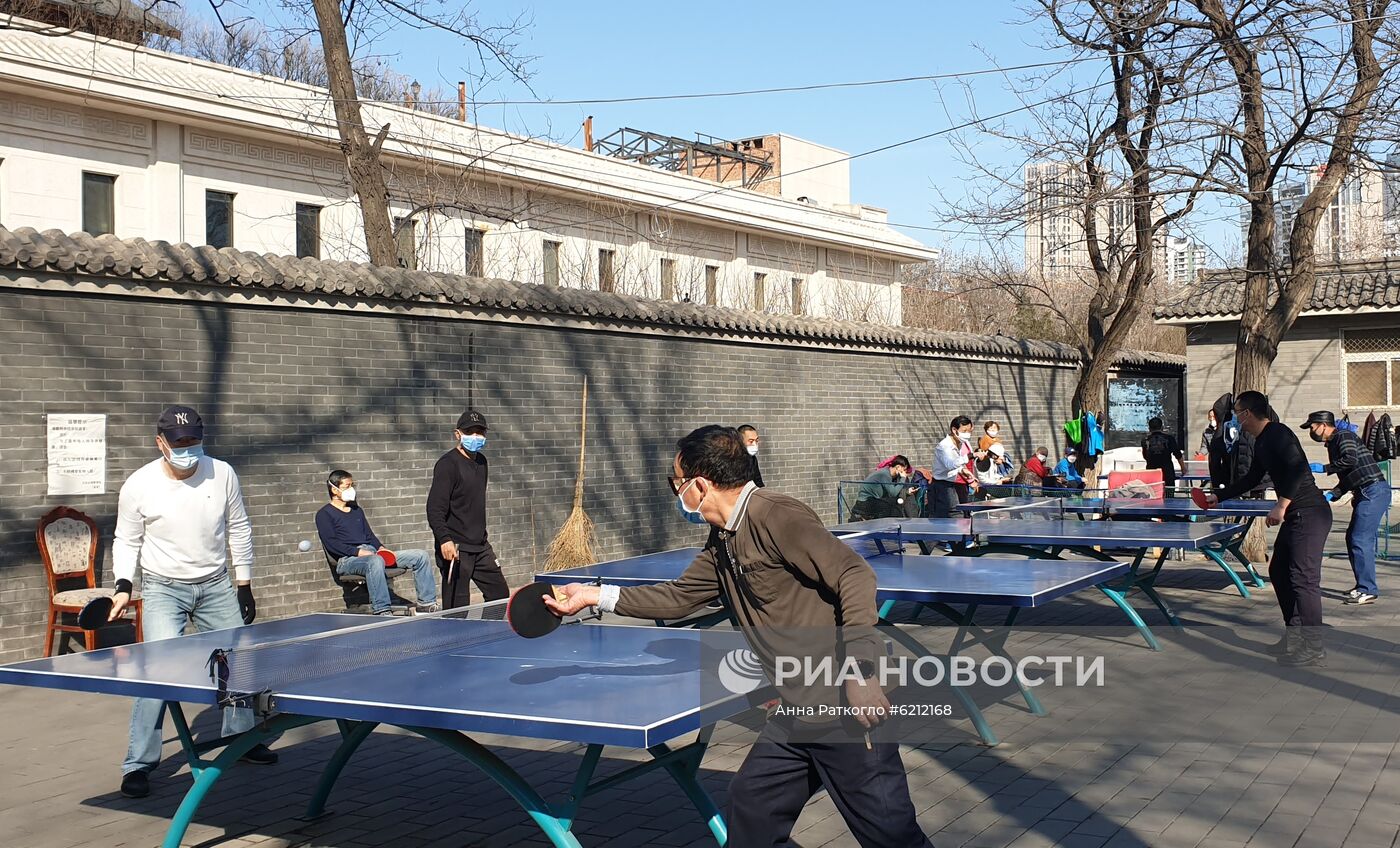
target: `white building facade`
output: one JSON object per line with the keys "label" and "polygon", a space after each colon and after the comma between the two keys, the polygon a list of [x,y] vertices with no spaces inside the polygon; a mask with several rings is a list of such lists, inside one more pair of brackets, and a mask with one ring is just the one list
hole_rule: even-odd
{"label": "white building facade", "polygon": [[[706,181],[392,105],[363,104],[365,126],[390,128],[383,150],[401,264],[418,268],[790,314],[899,323],[901,266],[935,259],[938,253],[888,227],[880,210],[841,202],[817,205]],[[10,30],[0,45],[0,220],[6,227],[86,232],[360,262],[366,260],[359,208],[348,184],[331,102],[325,90],[81,34],[56,37]],[[845,162],[833,161],[819,171],[836,188],[849,179]]]}

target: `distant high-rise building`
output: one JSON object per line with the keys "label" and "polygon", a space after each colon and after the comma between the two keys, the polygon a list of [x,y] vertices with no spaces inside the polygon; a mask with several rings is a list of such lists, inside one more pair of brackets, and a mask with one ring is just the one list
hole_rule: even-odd
{"label": "distant high-rise building", "polygon": [[[1037,162],[1025,167],[1025,240],[1024,253],[1026,270],[1047,279],[1069,277],[1089,272],[1092,268],[1084,219],[1088,182],[1078,166],[1063,162]],[[1134,244],[1131,197],[1103,197],[1096,202],[1095,230],[1100,251],[1111,265],[1125,257]]]}
{"label": "distant high-rise building", "polygon": [[1169,235],[1162,239],[1159,249],[1160,279],[1169,287],[1174,288],[1195,281],[1198,275],[1206,267],[1206,249],[1189,236],[1177,236]]}
{"label": "distant high-rise building", "polygon": [[[1396,254],[1397,237],[1400,233],[1400,174],[1390,168],[1383,170],[1367,163],[1356,167],[1344,180],[1318,226],[1314,246],[1319,262],[1341,262],[1375,259]],[[1289,242],[1297,213],[1326,172],[1326,165],[1320,165],[1309,173],[1305,180],[1287,182],[1277,186],[1274,193],[1275,211],[1274,248],[1276,263],[1287,262]],[[1242,208],[1240,220],[1242,241],[1247,251],[1250,211],[1247,205]]]}

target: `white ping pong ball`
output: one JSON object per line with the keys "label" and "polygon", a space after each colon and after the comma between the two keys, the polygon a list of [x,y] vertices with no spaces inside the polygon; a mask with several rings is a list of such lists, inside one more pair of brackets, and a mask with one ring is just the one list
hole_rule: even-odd
{"label": "white ping pong ball", "polygon": [[311,548],[311,542],[308,540],[303,540],[299,543],[298,547],[301,552],[308,552]]}

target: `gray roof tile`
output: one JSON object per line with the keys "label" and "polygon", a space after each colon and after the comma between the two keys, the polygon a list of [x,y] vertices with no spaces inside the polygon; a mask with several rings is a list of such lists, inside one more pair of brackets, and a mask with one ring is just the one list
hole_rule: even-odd
{"label": "gray roof tile", "polygon": [[[0,227],[0,269],[47,271],[78,276],[117,277],[151,282],[190,283],[236,288],[307,292],[424,303],[450,303],[482,308],[601,319],[642,325],[715,330],[780,339],[803,339],[832,344],[874,344],[916,351],[986,354],[1057,361],[1079,361],[1079,353],[1070,346],[1054,342],[849,322],[818,318],[770,315],[749,311],[638,298],[624,295],[423,271],[411,271],[349,262],[257,254],[243,251],[104,236]],[[1153,352],[1126,352],[1119,364],[1184,366],[1184,358]]]}
{"label": "gray roof tile", "polygon": [[[1301,314],[1341,309],[1374,308],[1385,310],[1400,310],[1400,261],[1382,260],[1319,267],[1314,295]],[[1154,318],[1161,319],[1237,317],[1241,312],[1243,297],[1243,273],[1239,268],[1209,273],[1198,282],[1187,287],[1176,301],[1154,311]]]}

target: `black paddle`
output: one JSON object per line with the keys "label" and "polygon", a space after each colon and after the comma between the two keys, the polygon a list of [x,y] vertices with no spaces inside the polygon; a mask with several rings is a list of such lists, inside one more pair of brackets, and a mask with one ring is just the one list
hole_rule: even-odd
{"label": "black paddle", "polygon": [[79,627],[85,630],[96,630],[107,624],[114,602],[113,598],[109,596],[102,596],[94,599],[86,604],[79,613],[77,621]]}
{"label": "black paddle", "polygon": [[545,596],[554,597],[554,586],[541,582],[535,582],[523,587],[515,592],[508,602],[506,614],[507,620],[513,631],[524,638],[537,638],[551,633],[560,626],[562,619],[545,605]]}

